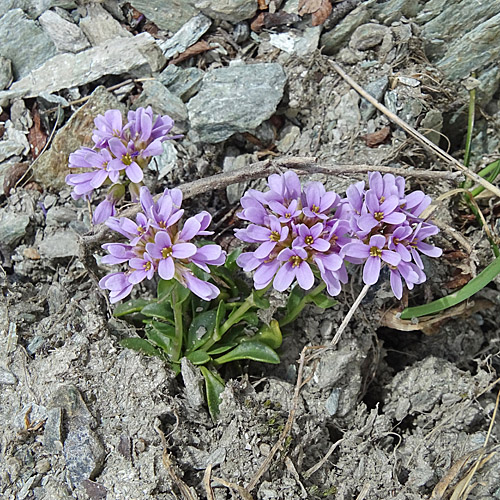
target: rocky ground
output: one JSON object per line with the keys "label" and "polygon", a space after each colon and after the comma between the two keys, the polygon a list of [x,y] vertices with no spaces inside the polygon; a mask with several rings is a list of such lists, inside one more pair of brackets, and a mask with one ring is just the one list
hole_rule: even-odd
{"label": "rocky ground", "polygon": [[[225,498],[284,499],[394,499],[448,498],[473,465],[478,464],[468,490],[459,498],[482,499],[500,498],[499,425],[487,433],[494,413],[499,368],[498,277],[460,313],[425,330],[399,331],[387,319],[387,310],[398,306],[386,281],[372,288],[335,349],[321,356],[316,366],[308,364],[293,427],[282,448],[250,494],[237,489],[249,484],[282,431],[290,410],[300,351],[305,344],[320,345],[331,339],[361,287],[361,276],[354,276],[335,307],[325,312],[310,306],[288,331],[281,352],[282,362],[277,368],[251,363],[228,369],[220,419],[214,424],[200,398],[198,379],[182,382],[159,361],[121,348],[118,340],[130,334],[130,325],[112,318],[106,302],[79,257],[79,236],[92,231],[87,204],[73,201],[64,180],[69,153],[90,142],[94,117],[110,108],[131,109],[151,104],[155,112],[172,116],[185,139],[165,142],[164,154],[153,163],[146,181],[154,191],[251,164],[261,159],[289,156],[315,156],[320,164],[381,165],[408,169],[408,185],[437,197],[459,186],[456,182],[411,177],[411,169],[452,170],[363,99],[331,68],[334,60],[391,111],[462,161],[470,88],[477,88],[477,102],[471,165],[476,172],[499,156],[500,112],[499,103],[500,1],[443,0],[345,0],[331,3],[325,0],[262,0],[106,0],[99,2],[63,0],[3,0],[0,5],[0,234],[2,304],[0,308],[0,490],[2,498],[23,500]],[[438,204],[434,217],[443,229],[435,241],[445,252],[438,262],[427,262],[428,282],[409,293],[410,304],[421,304],[457,290],[493,260],[488,241],[459,195],[450,195]],[[226,230],[248,182],[205,194],[189,202],[185,209],[207,208],[213,213],[220,244],[233,245]],[[498,237],[499,200],[487,195],[478,201],[492,232]],[[316,176],[342,194],[349,183],[366,175]],[[188,489],[181,490],[170,473],[183,480]]]}

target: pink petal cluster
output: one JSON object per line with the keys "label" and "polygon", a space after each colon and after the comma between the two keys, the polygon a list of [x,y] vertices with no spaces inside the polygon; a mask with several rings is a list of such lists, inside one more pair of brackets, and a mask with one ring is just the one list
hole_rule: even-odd
{"label": "pink petal cluster", "polygon": [[138,214],[135,221],[127,218],[109,218],[106,223],[110,228],[126,237],[129,243],[109,243],[102,246],[108,253],[102,260],[103,264],[120,264],[127,263],[128,269],[124,272],[113,273],[106,276],[99,283],[101,288],[110,290],[110,300],[113,304],[129,295],[134,285],[146,279],[150,280],[157,274],[164,280],[175,279],[201,298],[208,301],[218,296],[220,290],[215,286],[196,277],[188,265],[192,263],[210,274],[209,265],[222,265],[225,261],[225,254],[219,245],[213,244],[197,247],[191,240],[197,236],[212,235],[211,231],[206,230],[212,220],[210,214],[204,211],[188,219],[181,225],[180,220],[185,210],[181,209],[182,193],[179,189],[166,190],[156,203],[147,188],[143,186],[140,190],[140,202],[144,212]]}
{"label": "pink petal cluster", "polygon": [[163,150],[162,145],[163,141],[182,137],[168,135],[175,122],[168,116],[153,116],[152,107],[147,107],[128,112],[127,123],[123,123],[121,112],[115,109],[109,110],[102,115],[98,115],[94,121],[95,127],[92,138],[95,147],[91,148],[83,147],[69,156],[69,168],[86,169],[86,172],[66,175],[66,183],[73,187],[72,195],[74,199],[84,197],[89,199],[94,190],[104,185],[111,185],[105,200],[97,208],[92,219],[95,224],[103,222],[115,214],[115,205],[125,194],[125,187],[128,186],[133,201],[137,201],[137,195],[143,180],[143,171],[153,156],[162,154]]}
{"label": "pink petal cluster", "polygon": [[272,174],[268,180],[268,192],[249,190],[240,201],[243,209],[237,216],[250,223],[246,228],[236,230],[236,238],[256,246],[254,251],[243,253],[236,262],[246,271],[254,271],[255,289],[263,289],[271,283],[276,290],[284,291],[296,280],[299,286],[308,291],[314,284],[315,275],[323,280],[330,295],[336,296],[348,279],[345,263],[363,264],[363,282],[373,284],[378,281],[382,266],[386,265],[390,270],[392,291],[399,300],[403,295],[403,278],[409,289],[426,280],[420,253],[433,257],[440,257],[442,250],[422,241],[440,231],[435,225],[418,218],[431,201],[421,190],[406,194],[404,179],[390,174],[370,173],[368,187],[361,181],[347,188],[347,199],[341,199],[336,193],[329,191],[319,182],[310,182],[303,188],[297,175],[290,170],[282,175]]}

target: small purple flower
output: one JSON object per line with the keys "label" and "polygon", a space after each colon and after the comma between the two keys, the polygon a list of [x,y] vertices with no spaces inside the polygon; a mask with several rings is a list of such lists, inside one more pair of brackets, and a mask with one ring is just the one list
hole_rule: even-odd
{"label": "small purple flower", "polygon": [[105,112],[104,115],[99,115],[95,118],[94,123],[96,127],[93,134],[92,139],[98,148],[102,148],[107,147],[109,139],[113,137],[121,138],[123,133],[122,116],[120,110],[113,109]]}
{"label": "small purple flower", "polygon": [[102,264],[114,265],[123,263],[128,261],[136,256],[133,250],[134,247],[132,245],[119,243],[109,243],[102,246],[109,254],[105,256],[100,260]]}
{"label": "small purple flower", "polygon": [[135,183],[141,182],[143,179],[143,173],[142,169],[135,160],[138,155],[134,148],[133,142],[130,142],[125,146],[122,141],[117,138],[112,138],[107,142],[111,151],[116,158],[110,161],[109,166],[111,170],[119,171],[124,169],[126,174],[131,181]]}
{"label": "small purple flower", "polygon": [[397,252],[400,256],[402,261],[409,262],[411,261],[411,256],[410,252],[408,248],[409,243],[408,238],[413,232],[411,226],[398,226],[389,238],[389,242],[388,247],[389,249]]}
{"label": "small purple flower", "polygon": [[406,216],[402,213],[395,210],[399,208],[399,198],[396,196],[391,196],[385,200],[382,196],[382,203],[375,192],[376,191],[369,190],[365,196],[365,201],[368,213],[361,215],[357,222],[359,227],[364,231],[369,231],[382,223],[396,225],[401,224],[406,221]]}
{"label": "small purple flower", "polygon": [[195,245],[191,243],[178,243],[174,244],[171,239],[169,234],[165,231],[161,231],[156,234],[154,243],[146,243],[146,250],[151,257],[158,260],[158,272],[161,278],[168,281],[174,277],[176,270],[176,259],[187,259],[196,254],[197,249]]}
{"label": "small purple flower", "polygon": [[146,278],[150,281],[153,277],[155,272],[155,263],[151,257],[151,256],[146,253],[143,253],[143,258],[135,258],[130,259],[129,264],[133,270],[129,276],[129,282],[133,284],[138,284]]}
{"label": "small purple flower", "polygon": [[269,202],[269,208],[274,212],[279,215],[278,221],[282,223],[287,223],[292,221],[296,218],[300,216],[302,212],[298,208],[298,199],[292,200],[288,206],[285,205],[277,201],[273,201]]}
{"label": "small purple flower", "polygon": [[284,263],[277,272],[273,282],[274,288],[279,291],[283,291],[287,289],[296,278],[300,287],[306,290],[310,289],[314,283],[314,275],[307,261],[306,260],[308,256],[307,252],[302,247],[297,247],[290,249],[284,249],[278,256],[278,260]]}
{"label": "small purple flower", "polygon": [[437,234],[440,230],[432,224],[420,223],[415,229],[412,236],[409,239],[409,245],[412,257],[415,262],[420,269],[424,269],[424,266],[418,251],[430,257],[440,257],[442,254],[442,249],[421,241],[428,237]]}
{"label": "small purple flower", "polygon": [[339,196],[333,191],[326,192],[325,188],[321,182],[311,182],[306,187],[302,197],[303,212],[306,217],[315,218],[319,218],[326,220],[328,217],[326,213],[334,209],[339,204],[340,200]]}
{"label": "small purple flower", "polygon": [[400,300],[402,298],[403,288],[401,277],[403,277],[409,290],[413,289],[414,285],[425,282],[426,277],[422,270],[418,268],[415,264],[408,262],[401,261],[397,266],[398,267],[389,266],[390,270],[390,281],[392,290],[396,298]]}
{"label": "small purple flower", "polygon": [[382,235],[375,235],[370,238],[369,245],[359,241],[350,243],[343,247],[342,251],[344,255],[359,258],[366,259],[363,271],[363,280],[365,284],[371,285],[377,282],[379,277],[382,261],[396,267],[400,263],[401,259],[398,253],[384,248],[386,244],[386,238]]}
{"label": "small purple flower", "polygon": [[299,246],[306,247],[321,252],[327,252],[330,248],[330,243],[321,236],[325,227],[319,222],[310,228],[304,224],[297,225],[298,237],[293,241],[293,246]]}
{"label": "small purple flower", "polygon": [[268,202],[273,201],[277,201],[281,203],[287,203],[292,200],[300,197],[301,189],[301,185],[300,180],[295,172],[291,171],[288,171],[281,175],[277,174],[272,174],[268,179],[268,184],[270,191],[264,194]]}
{"label": "small purple flower", "polygon": [[119,272],[110,274],[104,277],[99,281],[99,285],[101,289],[105,289],[110,290],[110,301],[112,304],[117,302],[128,296],[130,294],[133,287],[133,284],[129,282],[129,277],[124,273]]}

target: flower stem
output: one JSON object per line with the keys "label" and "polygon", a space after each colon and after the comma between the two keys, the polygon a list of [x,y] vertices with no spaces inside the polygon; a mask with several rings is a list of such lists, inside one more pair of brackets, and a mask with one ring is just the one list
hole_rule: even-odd
{"label": "flower stem", "polygon": [[176,285],[172,291],[172,297],[171,301],[173,309],[174,314],[175,332],[175,340],[172,351],[172,363],[179,363],[180,359],[183,341],[183,321],[182,302],[179,302],[178,297]]}
{"label": "flower stem", "polygon": [[312,297],[313,298],[324,290],[326,286],[325,282],[322,281],[319,285],[310,292],[303,297],[297,306],[297,307],[287,313],[279,322],[280,328],[294,321],[299,315],[305,306],[312,301]]}

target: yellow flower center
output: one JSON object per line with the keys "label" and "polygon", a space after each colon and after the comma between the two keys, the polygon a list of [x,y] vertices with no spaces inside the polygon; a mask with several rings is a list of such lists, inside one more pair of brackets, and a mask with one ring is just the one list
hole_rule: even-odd
{"label": "yellow flower center", "polygon": [[161,228],[166,228],[166,222],[162,220],[163,221],[159,221],[158,224]]}
{"label": "yellow flower center", "polygon": [[374,218],[378,221],[380,222],[381,221],[384,219],[384,213],[382,212],[375,212],[374,214]]}
{"label": "yellow flower center", "polygon": [[128,152],[127,154],[122,156],[122,162],[127,166],[132,165],[130,164],[134,161],[133,160]]}
{"label": "yellow flower center", "polygon": [[300,257],[296,255],[294,255],[288,260],[292,263],[292,267],[298,267],[302,262],[304,260]]}
{"label": "yellow flower center", "polygon": [[173,252],[172,247],[164,247],[161,251],[162,257],[166,259],[167,258],[171,256]]}
{"label": "yellow flower center", "polygon": [[375,246],[372,246],[370,249],[370,256],[375,257],[379,257],[379,259],[382,255],[382,250]]}
{"label": "yellow flower center", "polygon": [[304,240],[307,245],[310,245],[314,243],[314,238],[310,235],[309,235],[305,237]]}
{"label": "yellow flower center", "polygon": [[285,218],[291,218],[291,213],[287,213],[289,212],[285,213]]}
{"label": "yellow flower center", "polygon": [[313,204],[311,210],[313,211],[311,212],[318,213],[319,213],[319,207]]}
{"label": "yellow flower center", "polygon": [[145,232],[145,228],[142,226],[138,226],[137,229],[138,234],[141,235]]}
{"label": "yellow flower center", "polygon": [[270,240],[276,242],[278,242],[280,239],[280,234],[276,231],[272,231],[269,237]]}
{"label": "yellow flower center", "polygon": [[143,267],[145,271],[149,271],[151,268],[151,262],[148,261],[143,264]]}
{"label": "yellow flower center", "polygon": [[382,195],[379,201],[381,203],[383,203],[384,202],[386,198],[383,196]]}

